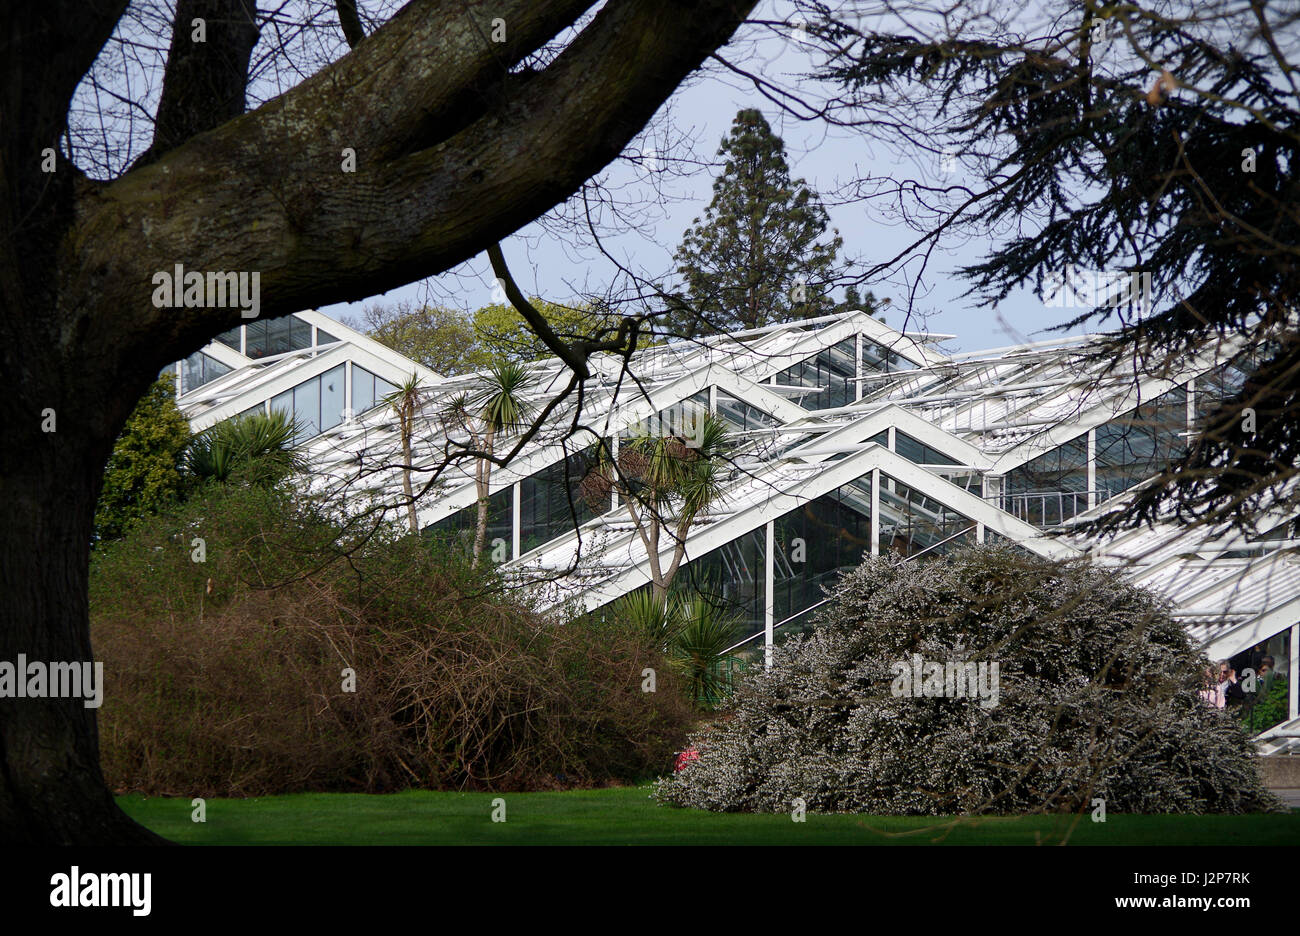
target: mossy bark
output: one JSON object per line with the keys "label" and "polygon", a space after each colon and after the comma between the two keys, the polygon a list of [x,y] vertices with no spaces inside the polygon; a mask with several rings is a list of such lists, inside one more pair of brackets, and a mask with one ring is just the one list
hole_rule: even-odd
{"label": "mossy bark", "polygon": [[[564,200],[623,149],[686,75],[727,39],[753,4],[747,0],[613,0],[553,62],[539,72],[509,69],[579,19],[589,0],[498,0],[491,4],[416,0],[344,57],[267,104],[157,152],[112,181],[92,181],[60,155],[54,173],[42,170],[46,152],[59,150],[72,95],[126,8],[125,1],[46,0],[40,4],[10,4],[3,13],[8,49],[0,68],[0,352],[6,397],[0,420],[0,660],[93,660],[87,613],[88,556],[96,497],[113,440],[160,368],[242,321],[240,308],[156,308],[153,274],[173,270],[259,272],[262,318],[282,316],[314,305],[361,299],[446,269],[473,256]],[[0,700],[0,840],[18,842],[122,842],[155,840],[118,811],[99,774],[94,712],[80,701]],[[491,41],[493,18],[505,20],[505,42]],[[356,172],[344,171],[344,150],[355,151]],[[56,430],[42,431],[45,411],[55,413]],[[172,126],[204,126],[179,113]]]}

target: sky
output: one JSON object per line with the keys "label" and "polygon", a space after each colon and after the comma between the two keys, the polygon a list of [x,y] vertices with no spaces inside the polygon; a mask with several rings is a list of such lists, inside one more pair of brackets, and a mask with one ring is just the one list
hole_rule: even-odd
{"label": "sky", "polygon": [[[745,80],[715,65],[681,87],[642,136],[627,148],[633,160],[621,160],[600,176],[619,196],[631,201],[650,198],[646,219],[632,231],[609,237],[603,246],[624,264],[644,273],[662,275],[671,270],[671,254],[691,222],[707,207],[717,166],[709,166],[738,109],[757,107],[785,141],[792,174],[824,194],[857,176],[934,177],[934,155],[901,162],[891,146],[872,145],[859,134],[789,117]],[[971,240],[933,255],[906,327],[957,336],[942,346],[945,351],[969,351],[1055,337],[1049,329],[1069,317],[1070,310],[1046,308],[1038,297],[1026,291],[1011,295],[995,309],[980,307],[955,269],[981,258],[989,242]],[[573,224],[533,224],[504,241],[503,248],[515,279],[526,292],[556,302],[574,301],[584,292],[597,292],[616,278],[616,269]],[[360,302],[323,307],[321,311],[337,319],[358,316],[365,305],[430,302],[471,310],[498,300],[485,255],[446,273]],[[917,235],[870,204],[828,204],[831,221],[844,239],[844,255],[872,263],[891,256]],[[795,32],[779,35],[747,26],[724,54],[746,68],[787,83],[812,65]],[[906,286],[895,276],[893,282],[868,282],[862,289],[893,300],[883,319],[894,328],[903,325]],[[653,159],[656,150],[680,154],[691,150],[702,165],[688,175],[675,171],[679,163]],[[768,2],[753,15],[755,19],[790,19],[780,3]],[[684,151],[678,137],[688,140]]]}

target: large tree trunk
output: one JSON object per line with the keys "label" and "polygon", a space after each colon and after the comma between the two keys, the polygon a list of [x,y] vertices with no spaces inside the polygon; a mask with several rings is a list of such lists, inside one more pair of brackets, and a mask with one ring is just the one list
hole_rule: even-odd
{"label": "large tree trunk", "polygon": [[[60,371],[48,364],[27,378],[46,377],[22,388],[13,404],[2,408],[6,440],[21,438],[26,446],[20,457],[12,448],[3,456],[0,490],[5,515],[0,530],[0,659],[16,665],[19,655],[42,663],[95,661],[88,625],[88,556],[98,484],[112,440],[100,395],[92,394],[79,401],[63,395],[71,388],[50,377]],[[95,709],[85,707],[84,699],[0,698],[0,840],[7,844],[118,844],[162,841],[121,813],[101,778]],[[56,432],[40,432],[41,410],[52,409]]]}
{"label": "large tree trunk", "polygon": [[[0,368],[6,386],[0,431],[0,661],[93,661],[88,619],[88,555],[95,503],[114,437],[158,371],[243,320],[234,307],[159,307],[152,302],[154,274],[182,264],[188,272],[238,271],[260,275],[261,318],[279,317],[318,304],[360,299],[441,272],[479,253],[570,196],[623,149],[686,76],[731,35],[753,0],[610,0],[556,60],[539,70],[515,68],[581,16],[591,0],[414,0],[344,57],[252,113],[228,119],[238,104],[238,69],[255,39],[247,21],[251,0],[186,0],[177,11],[215,10],[232,39],[188,48],[167,65],[157,144],[139,164],[110,182],[92,181],[60,154],[55,172],[44,167],[64,139],[72,97],[127,5],[127,0],[47,0],[0,6],[6,49],[0,65]],[[90,844],[157,840],[119,812],[99,773],[95,713],[77,700],[0,699],[0,841]],[[503,42],[488,40],[494,17],[510,24]],[[54,410],[55,432],[40,431],[45,409]],[[341,170],[345,150],[356,155],[356,172]]]}

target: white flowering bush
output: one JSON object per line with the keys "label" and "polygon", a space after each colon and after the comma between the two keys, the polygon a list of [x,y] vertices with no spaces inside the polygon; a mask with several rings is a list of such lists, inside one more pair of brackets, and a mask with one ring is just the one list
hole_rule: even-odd
{"label": "white flowering bush", "polygon": [[[812,632],[778,647],[771,672],[754,667],[740,680],[730,711],[692,738],[699,757],[657,784],[656,797],[666,803],[719,811],[787,812],[800,797],[809,811],[890,814],[956,814],[1084,811],[1103,798],[1108,813],[1245,812],[1280,808],[1260,781],[1245,734],[1225,715],[1196,696],[1203,662],[1161,600],[1115,573],[1083,562],[1057,563],[1002,548],[977,547],[921,563],[880,556],[843,577]],[[912,679],[921,664],[984,663],[989,692],[953,698],[953,680]]]}

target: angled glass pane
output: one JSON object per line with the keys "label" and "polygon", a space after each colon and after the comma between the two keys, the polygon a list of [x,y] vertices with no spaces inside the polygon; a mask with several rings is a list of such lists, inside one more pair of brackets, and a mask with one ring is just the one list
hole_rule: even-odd
{"label": "angled glass pane", "polygon": [[903,457],[915,463],[925,465],[958,465],[958,461],[896,429],[895,434],[895,451]]}
{"label": "angled glass pane", "polygon": [[913,556],[928,549],[928,554],[941,554],[961,545],[975,542],[975,523],[949,507],[893,479],[883,476],[879,496],[880,512],[879,529],[881,554],[892,553],[904,556]]}
{"label": "angled glass pane", "polygon": [[320,375],[321,393],[321,431],[327,430],[343,422],[345,366],[341,364]]}
{"label": "angled glass pane", "polygon": [[[488,500],[487,531],[484,549],[484,559],[494,561],[501,557],[507,560],[511,557],[513,498],[512,487],[506,487],[490,495]],[[467,552],[471,551],[477,524],[477,504],[465,508],[423,528],[422,533],[427,536],[449,540],[462,546]]]}
{"label": "angled glass pane", "polygon": [[849,338],[777,374],[774,382],[778,385],[808,387],[807,394],[789,393],[791,400],[808,409],[818,410],[842,406],[853,401],[855,394],[853,379],[856,375],[856,344],[854,338]]}
{"label": "angled glass pane", "polygon": [[[1258,357],[1256,351],[1252,349],[1238,355],[1231,360],[1196,378],[1195,385],[1195,424],[1198,429],[1203,429],[1209,415],[1225,400],[1235,396],[1241,391],[1249,377],[1258,368]],[[1234,419],[1240,418],[1235,414]]]}
{"label": "angled glass pane", "polygon": [[[801,614],[824,598],[824,588],[833,585],[842,572],[858,566],[871,551],[871,484],[868,476],[849,483],[792,510],[774,522],[773,587],[774,625],[781,625],[775,633],[778,642],[813,625],[814,616]],[[766,619],[766,527],[760,527],[685,563],[674,585],[674,590],[702,594],[736,619],[733,643],[750,637],[740,655],[753,660],[762,660]]]}
{"label": "angled glass pane", "polygon": [[321,379],[317,377],[303,383],[294,388],[293,395],[294,415],[299,424],[298,441],[308,440],[321,432]]}
{"label": "angled glass pane", "polygon": [[590,450],[574,454],[520,481],[521,553],[527,552],[558,536],[568,533],[588,520],[609,510],[609,495],[585,497],[581,488],[583,479],[596,462],[597,451],[594,445]]}
{"label": "angled glass pane", "polygon": [[620,438],[627,439],[649,436],[654,437],[673,436],[692,439],[703,425],[702,418],[708,414],[709,392],[705,389],[677,403],[664,407],[651,416],[628,424],[619,431]]}
{"label": "angled glass pane", "polygon": [[268,355],[267,330],[267,321],[259,320],[245,325],[246,341],[246,357],[258,359]]}
{"label": "angled glass pane", "polygon": [[[864,336],[862,336],[862,357],[863,373],[885,373],[914,368],[914,364],[909,360]],[[864,388],[871,388],[875,384],[867,383]]]}
{"label": "angled glass pane", "polygon": [[1083,434],[1033,459],[1007,473],[999,506],[1019,519],[1039,527],[1055,526],[1088,508],[1087,435]]}
{"label": "angled glass pane", "polygon": [[357,415],[363,413],[375,406],[375,376],[365,369],[353,363],[352,374],[353,391],[352,396],[353,404],[352,408]]}
{"label": "angled glass pane", "polygon": [[293,401],[293,390],[288,390],[273,397],[270,402],[269,409],[270,412],[281,411],[292,418],[294,412]]}
{"label": "angled glass pane", "polygon": [[779,422],[765,411],[750,403],[739,399],[722,389],[717,389],[717,415],[741,431],[770,428]]}
{"label": "angled glass pane", "polygon": [[189,392],[231,372],[231,368],[199,350],[181,362],[182,386],[182,393]]}
{"label": "angled glass pane", "polygon": [[237,326],[229,330],[218,335],[214,340],[221,343],[238,352],[241,352],[241,326]]}
{"label": "angled glass pane", "polygon": [[[858,566],[871,552],[871,479],[867,476],[844,485],[784,515],[774,524],[774,625],[822,601],[825,589],[833,586],[842,573]],[[802,632],[811,625],[811,616],[800,616],[780,627],[783,638]]]}
{"label": "angled glass pane", "polygon": [[[765,626],[765,570],[764,561],[766,530],[761,527],[685,563],[674,582],[674,590],[688,595],[697,594],[718,607],[734,621],[733,642],[763,631]],[[747,645],[762,652],[762,638]]]}
{"label": "angled glass pane", "polygon": [[311,324],[296,316],[291,316],[287,319],[290,323],[289,350],[301,350],[312,346],[312,328]]}
{"label": "angled glass pane", "polygon": [[1098,489],[1106,496],[1113,496],[1157,474],[1173,462],[1186,449],[1186,389],[1177,387],[1151,401],[1096,428],[1096,481]]}
{"label": "angled glass pane", "polygon": [[289,316],[271,320],[265,323],[266,330],[265,339],[266,356],[277,355],[293,350],[291,338],[294,319]]}

